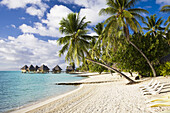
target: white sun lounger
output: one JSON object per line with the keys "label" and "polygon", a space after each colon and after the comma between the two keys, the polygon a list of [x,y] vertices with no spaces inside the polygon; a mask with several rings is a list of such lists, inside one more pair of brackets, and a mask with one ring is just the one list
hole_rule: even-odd
{"label": "white sun lounger", "polygon": [[149,87],[143,90],[144,92],[151,91],[156,91],[159,86],[160,82],[159,82],[154,86],[153,90],[151,87]]}
{"label": "white sun lounger", "polygon": [[155,80],[155,81],[152,85],[141,89],[141,91],[145,90],[146,89],[150,89],[155,88],[153,87],[157,84],[157,80]]}
{"label": "white sun lounger", "polygon": [[142,94],[147,95],[155,95],[160,93],[164,85],[163,83],[160,88],[159,87],[157,91],[153,91],[145,92]]}
{"label": "white sun lounger", "polygon": [[146,88],[150,86],[151,86],[151,85],[153,81],[153,78],[147,85],[143,85],[139,87],[142,88]]}
{"label": "white sun lounger", "polygon": [[158,103],[149,104],[150,107],[157,107],[166,106],[170,106],[170,102],[156,102]]}

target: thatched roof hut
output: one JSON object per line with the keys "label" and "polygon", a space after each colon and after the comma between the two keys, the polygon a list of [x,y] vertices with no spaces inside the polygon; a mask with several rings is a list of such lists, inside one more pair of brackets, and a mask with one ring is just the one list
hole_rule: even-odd
{"label": "thatched roof hut", "polygon": [[37,71],[41,73],[45,73],[49,72],[50,69],[45,65],[43,64],[40,68],[39,67]]}
{"label": "thatched roof hut", "polygon": [[28,68],[28,70],[29,72],[34,71],[35,71],[35,69],[33,65],[30,65]]}
{"label": "thatched roof hut", "polygon": [[168,62],[170,62],[170,54],[168,54],[168,55],[163,57],[160,59],[160,63],[163,63],[161,64]]}
{"label": "thatched roof hut", "polygon": [[26,65],[22,67],[21,70],[27,70],[28,68],[28,66]]}
{"label": "thatched roof hut", "polygon": [[53,73],[60,73],[62,69],[57,65],[52,69]]}
{"label": "thatched roof hut", "polygon": [[66,74],[67,73],[74,71],[74,67],[72,66],[67,66],[66,70]]}
{"label": "thatched roof hut", "polygon": [[22,73],[26,73],[28,68],[28,66],[26,65],[21,68]]}
{"label": "thatched roof hut", "polygon": [[40,67],[36,65],[35,67],[35,71],[37,71]]}

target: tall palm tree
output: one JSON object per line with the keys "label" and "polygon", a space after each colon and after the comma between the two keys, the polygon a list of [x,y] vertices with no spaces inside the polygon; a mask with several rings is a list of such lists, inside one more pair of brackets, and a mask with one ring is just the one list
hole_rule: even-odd
{"label": "tall palm tree", "polygon": [[117,26],[122,28],[127,41],[140,52],[143,57],[144,57],[151,68],[154,76],[156,76],[156,73],[152,65],[148,59],[145,55],[135,44],[130,41],[130,39],[129,26],[134,32],[138,32],[139,31],[141,27],[137,19],[140,20],[144,20],[144,18],[139,14],[142,13],[148,13],[148,11],[144,9],[138,8],[132,8],[138,0],[106,0],[107,2],[108,7],[100,10],[99,15],[106,14],[113,15],[109,17],[105,22],[107,25],[106,27],[107,31],[113,31],[109,29],[111,29],[117,27]]}
{"label": "tall palm tree", "polygon": [[[160,11],[162,12],[169,13],[170,13],[170,5],[165,5],[163,6],[162,7]],[[168,31],[170,26],[170,15],[167,20],[164,24],[165,25],[167,25],[165,29],[165,31]],[[168,26],[167,24],[168,22]]]}
{"label": "tall palm tree", "polygon": [[66,60],[71,62],[74,61],[80,62],[81,60],[84,61],[84,59],[88,60],[91,62],[98,64],[107,68],[120,74],[126,78],[130,83],[135,83],[135,81],[134,81],[128,77],[124,74],[113,68],[107,65],[96,61],[91,58],[91,56],[88,51],[90,48],[91,47],[89,39],[90,41],[92,38],[92,37],[87,35],[86,36],[87,32],[86,28],[89,22],[84,22],[85,18],[84,16],[80,21],[79,14],[74,13],[70,13],[67,17],[68,18],[64,18],[60,21],[60,25],[61,25],[59,29],[61,33],[65,34],[67,36],[62,37],[58,39],[58,43],[61,45],[62,44],[64,45],[60,51],[59,52],[60,57],[63,54],[67,51],[66,58]]}
{"label": "tall palm tree", "polygon": [[162,22],[163,24],[164,19],[162,19],[162,17],[157,20],[156,21],[157,17],[155,13],[154,15],[149,16],[151,17],[147,16],[146,19],[147,17],[147,23],[146,21],[142,22],[148,27],[143,27],[143,29],[149,31],[144,35],[147,35],[151,33],[153,33],[154,36],[156,36],[156,31],[160,30],[164,30],[166,28],[161,27]]}
{"label": "tall palm tree", "polygon": [[66,55],[66,60],[72,62],[76,61],[79,64],[81,60],[84,55],[84,51],[89,57],[90,55],[88,53],[88,49],[90,45],[91,44],[87,41],[92,39],[93,38],[87,35],[86,35],[88,31],[86,28],[89,22],[91,21],[85,22],[84,23],[85,17],[83,17],[80,21],[79,14],[73,13],[69,13],[71,14],[68,14],[67,18],[63,18],[60,22],[60,26],[61,25],[59,29],[61,33],[67,35],[58,39],[58,43],[61,45],[64,45],[60,51],[59,52],[59,56],[61,56],[66,51],[68,51]]}

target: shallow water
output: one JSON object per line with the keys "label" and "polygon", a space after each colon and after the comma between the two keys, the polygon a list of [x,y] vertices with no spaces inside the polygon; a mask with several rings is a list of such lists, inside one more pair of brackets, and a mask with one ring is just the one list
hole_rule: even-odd
{"label": "shallow water", "polygon": [[55,85],[55,83],[60,82],[69,82],[84,79],[81,77],[75,77],[71,74],[62,73],[60,74],[50,74],[52,73],[46,74],[24,74],[19,71],[0,71],[0,112],[4,112],[14,108],[22,106],[39,100],[50,97],[63,94],[64,93],[72,90],[77,88],[77,86],[61,86]]}

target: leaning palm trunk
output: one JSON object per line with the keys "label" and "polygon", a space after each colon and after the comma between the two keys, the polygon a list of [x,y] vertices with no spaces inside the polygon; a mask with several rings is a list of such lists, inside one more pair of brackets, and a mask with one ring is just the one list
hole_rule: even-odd
{"label": "leaning palm trunk", "polygon": [[139,51],[146,60],[152,70],[154,77],[156,77],[156,73],[152,65],[148,59],[142,51],[134,44],[129,40],[129,43]]}
{"label": "leaning palm trunk", "polygon": [[105,64],[103,64],[99,62],[97,62],[91,59],[86,58],[86,60],[90,60],[89,61],[97,64],[107,68],[107,69],[111,70],[120,74],[124,77],[129,81],[129,84],[137,83],[131,79],[127,76],[119,71]]}
{"label": "leaning palm trunk", "polygon": [[154,78],[155,76],[156,78],[156,73],[152,65],[146,56],[135,44],[130,41],[129,33],[129,29],[128,29],[127,25],[123,27],[125,28],[124,31],[125,29],[125,34],[128,41],[135,49],[137,49],[146,60],[152,70]]}

